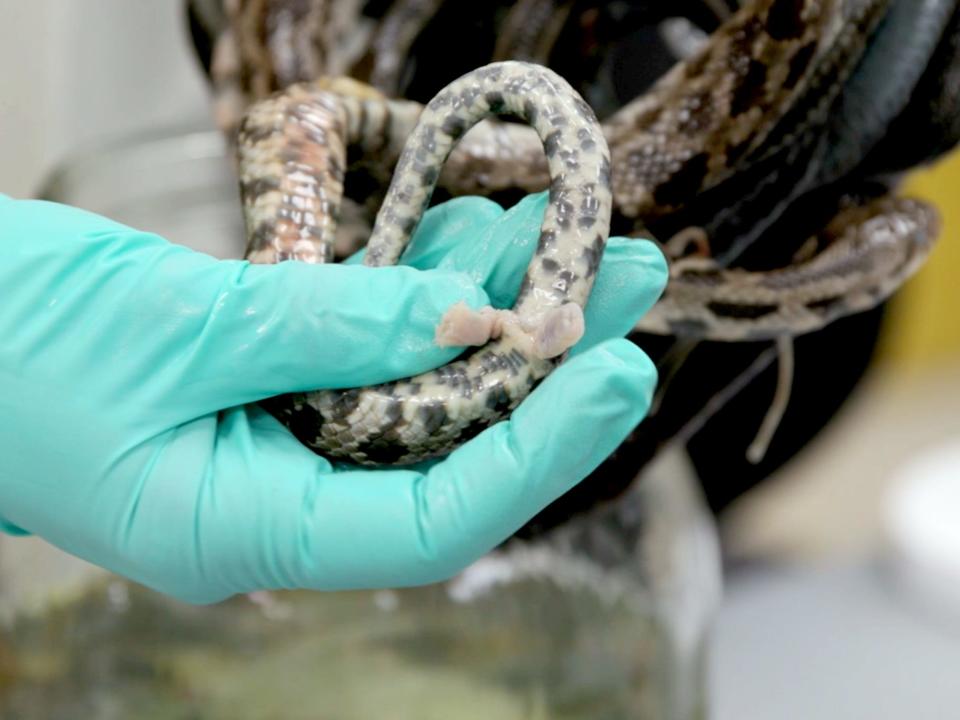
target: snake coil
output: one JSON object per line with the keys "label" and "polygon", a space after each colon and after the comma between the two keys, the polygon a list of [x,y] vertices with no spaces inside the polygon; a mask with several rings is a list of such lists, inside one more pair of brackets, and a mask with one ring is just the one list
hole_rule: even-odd
{"label": "snake coil", "polygon": [[[607,239],[612,208],[609,151],[594,112],[563,79],[547,68],[527,63],[504,62],[483,66],[451,83],[427,104],[404,148],[369,241],[364,261],[370,267],[396,264],[429,203],[442,166],[455,144],[475,123],[495,115],[512,115],[533,126],[542,143],[551,175],[550,200],[543,219],[538,245],[527,269],[513,311],[500,336],[453,363],[409,379],[365,388],[289,395],[270,400],[265,406],[314,451],[364,464],[407,464],[444,454],[506,416],[557,365],[559,356],[582,335],[582,309],[588,298]],[[367,118],[350,117],[335,95],[304,85],[297,85],[250,108],[241,127],[238,146],[249,243],[247,257],[258,263],[291,259],[317,263],[330,261],[343,179],[346,137],[351,136],[350,125]]]}

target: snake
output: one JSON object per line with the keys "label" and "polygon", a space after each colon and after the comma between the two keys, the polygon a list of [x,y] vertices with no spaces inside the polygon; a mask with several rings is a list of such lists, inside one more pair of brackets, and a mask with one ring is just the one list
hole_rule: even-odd
{"label": "snake", "polygon": [[931,206],[913,199],[884,197],[843,209],[812,240],[825,248],[810,260],[772,271],[754,272],[736,268],[723,271],[711,263],[676,264],[670,290],[638,324],[638,328],[650,333],[730,342],[775,340],[789,332],[791,336],[814,331],[846,315],[869,310],[888,297],[922,265],[933,245],[939,226],[939,218]]}
{"label": "snake", "polygon": [[[661,244],[671,261],[671,279],[661,300],[637,323],[636,331],[682,338],[732,342],[787,338],[817,330],[843,316],[867,310],[885,300],[918,269],[931,250],[938,228],[937,212],[918,200],[847,197],[836,216],[802,246],[817,251],[797,254],[788,266],[750,271],[730,264],[761,236],[786,205],[808,189],[838,179],[882,138],[883,128],[905,104],[920,68],[891,68],[881,52],[868,52],[872,41],[880,50],[896,42],[897,27],[922,45],[938,40],[955,0],[925,0],[917,7],[905,0],[752,0],[728,16],[708,39],[644,93],[602,122],[601,134],[610,148],[610,181],[614,212],[633,235],[648,235],[647,223],[684,216],[730,186],[736,190],[735,200],[715,211],[710,224]],[[286,5],[290,0],[232,0],[233,29],[218,40],[214,78],[221,125],[232,137],[243,108],[265,102],[267,94],[325,93],[326,115],[337,117],[354,155],[340,153],[316,187],[342,187],[344,173],[359,166],[382,182],[403,165],[404,141],[413,137],[432,106],[389,97],[381,91],[396,87],[399,68],[397,53],[383,53],[381,90],[324,78],[322,53],[288,73],[270,45],[269,7]],[[435,421],[409,423],[408,395],[374,400],[361,393],[307,395],[273,408],[307,445],[360,462],[412,462],[449,448],[475,431],[446,425],[449,398],[429,410],[444,420],[439,431]],[[436,183],[453,193],[488,194],[505,189],[536,191],[551,187],[552,167],[543,153],[543,134],[523,125],[484,121],[469,129],[437,172]],[[248,216],[251,257],[328,262],[341,188],[323,214],[325,226],[267,239],[270,223]],[[400,0],[376,38],[402,37],[405,47],[439,7],[437,0]],[[526,13],[541,13],[547,2],[519,2],[509,16],[517,48],[530,46],[520,33]],[[711,256],[711,234],[726,223],[736,231],[736,241],[723,257]],[[256,196],[269,174],[248,173],[244,181],[245,202]],[[682,257],[683,237],[699,237],[701,257]],[[256,123],[248,120],[239,145],[256,146]],[[321,0],[295,2],[302,13],[328,8]],[[362,425],[390,429],[364,436],[350,428]],[[327,435],[348,439],[346,450],[315,430],[325,426]],[[877,90],[892,71],[898,80],[882,93]],[[520,384],[529,390],[541,375],[539,369]],[[298,45],[307,56],[318,43],[301,41]],[[404,440],[387,448],[385,436]],[[309,37],[309,23],[301,23],[299,32]]]}
{"label": "snake", "polygon": [[[451,308],[437,332],[443,344],[478,346],[464,358],[416,377],[366,388],[296,394],[272,399],[266,405],[308,448],[362,465],[411,464],[444,454],[504,417],[562,361],[562,356],[583,334],[583,313],[609,233],[612,203],[609,151],[594,112],[562,78],[543,66],[507,61],[481,67],[452,82],[424,107],[404,145],[366,248],[363,264],[374,267],[396,264],[429,203],[443,163],[456,143],[472,126],[488,116],[511,115],[529,124],[540,138],[551,176],[550,195],[539,237],[512,311],[473,312],[461,306]],[[318,264],[332,260],[347,145],[360,141],[371,126],[362,101],[345,102],[342,97],[311,85],[296,85],[250,108],[239,127],[238,145],[241,187],[248,234],[247,258],[260,264],[292,260]]]}
{"label": "snake", "polygon": [[[853,75],[854,89],[877,70],[853,73],[870,36],[890,8],[890,0],[754,0],[729,17],[698,52],[680,62],[647,92],[604,121],[603,132],[611,151],[614,210],[639,226],[694,202],[697,196],[784,148],[793,150],[807,127],[824,123],[845,79]],[[871,203],[867,209],[841,212],[829,225],[851,221],[850,231],[823,233],[841,247],[792,267],[753,272],[719,266],[707,272],[689,270],[686,262],[676,262],[664,298],[636,325],[638,331],[732,342],[812,331],[844,315],[859,312],[885,299],[918,268],[938,227],[934,212],[913,200],[909,203]],[[549,187],[549,174],[536,132],[517,124],[481,123],[451,155],[440,178],[440,185],[465,194],[488,194],[507,187],[533,191]],[[380,118],[367,129],[366,156],[376,152],[381,166],[392,167],[402,145],[395,140],[411,134],[423,107],[416,102],[367,97],[357,113],[365,119]],[[836,155],[855,141],[866,145],[876,140],[869,132],[852,135],[841,128],[863,126],[842,109],[829,131],[837,137],[830,145]],[[437,2],[399,2],[387,25],[392,35],[402,32],[396,18],[405,13],[416,17],[415,28],[437,9]],[[888,209],[892,214],[876,247],[865,241],[865,231],[883,224],[876,217]],[[525,8],[542,13],[543,2],[518,3],[509,16],[512,28],[522,21]],[[891,236],[900,244],[900,254],[915,261],[890,264],[887,257]],[[907,20],[907,3],[899,2],[887,23]],[[924,8],[910,16],[928,24],[941,22]],[[831,157],[817,168],[851,165],[850,159]],[[258,64],[262,75],[276,75],[274,62]],[[938,0],[925,0],[939,14],[948,4]],[[274,88],[284,83],[276,77],[259,85]],[[858,271],[851,272],[851,258],[859,259]],[[849,100],[842,108],[862,107]],[[929,28],[924,38],[938,37]]]}

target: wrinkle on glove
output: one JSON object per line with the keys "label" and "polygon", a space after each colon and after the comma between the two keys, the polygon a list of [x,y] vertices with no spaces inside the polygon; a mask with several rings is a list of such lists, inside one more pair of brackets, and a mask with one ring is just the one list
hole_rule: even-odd
{"label": "wrinkle on glove", "polygon": [[0,198],[0,287],[6,288],[0,314],[0,523],[7,532],[36,534],[75,555],[189,602],[213,602],[244,591],[297,587],[327,589],[411,585],[447,578],[507,537],[543,507],[581,480],[615,448],[646,413],[657,375],[648,358],[621,337],[658,297],[666,280],[665,263],[650,242],[612,240],[586,313],[588,330],[574,358],[555,371],[512,415],[443,459],[412,468],[365,469],[333,464],[303,447],[279,422],[252,403],[280,392],[365,385],[409,376],[449,362],[459,350],[434,345],[435,326],[453,303],[511,305],[537,239],[544,200],[533,196],[506,213],[490,201],[466,197],[429,210],[401,267],[254,265],[241,261],[220,261],[86,212],[45,202]]}

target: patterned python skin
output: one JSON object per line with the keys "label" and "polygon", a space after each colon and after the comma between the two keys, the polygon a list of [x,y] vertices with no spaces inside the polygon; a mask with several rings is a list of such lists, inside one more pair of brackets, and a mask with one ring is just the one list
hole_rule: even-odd
{"label": "patterned python skin", "polygon": [[[782,151],[810,141],[811,132],[830,122],[829,109],[862,57],[868,41],[887,12],[891,0],[753,0],[729,17],[698,52],[681,62],[648,91],[610,117],[602,126],[611,151],[614,212],[633,226],[633,234],[644,235],[646,223],[690,204],[698,195]],[[936,214],[920,203],[869,202],[861,210],[842,210],[829,227],[851,221],[849,232],[824,231],[818,239],[831,238],[841,246],[786,268],[760,273],[726,268],[746,246],[739,247],[707,268],[680,258],[684,244],[666,242],[663,247],[675,262],[665,298],[636,326],[639,331],[709,340],[732,341],[798,335],[882,302],[914,272],[930,249],[937,230]],[[279,50],[276,15],[287,5],[298,7],[303,21],[289,24],[304,36],[312,26],[305,19],[330,11],[327,2],[228,0],[234,31],[225,33],[216,50],[222,71],[214,74],[222,127],[230,134],[238,123],[238,109],[292,82],[316,79],[323,62],[322,43],[302,37],[292,44],[300,61],[294,63]],[[485,122],[470,132],[448,160],[438,184],[455,194],[487,194],[503,189],[541,190],[549,186],[549,174],[536,132],[521,125]],[[361,118],[362,132],[348,141],[362,147],[364,162],[384,184],[423,108],[419,104],[380,96],[372,89],[358,84],[339,93],[347,106],[365,100],[352,114]],[[408,46],[414,33],[439,9],[438,0],[406,0],[396,3],[373,43],[386,46],[390,37]],[[522,2],[511,11],[509,27],[542,26],[545,6],[564,6],[558,2]],[[395,82],[397,58],[380,63],[382,84]],[[867,243],[863,230],[883,226],[883,242]],[[889,263],[889,242],[898,243],[897,253],[911,262]],[[710,253],[707,233],[700,232],[700,253]],[[888,209],[893,214],[884,222],[877,217]],[[931,4],[942,9],[948,2],[935,0]]]}
{"label": "patterned python skin", "polygon": [[[673,265],[665,297],[639,322],[636,330],[678,338],[686,342],[776,340],[783,361],[778,394],[757,443],[765,445],[789,393],[790,339],[881,303],[917,270],[930,251],[938,229],[937,213],[920,202],[879,195],[872,185],[864,194],[856,184],[825,203],[837,214],[799,248],[785,265],[735,267],[755,243],[772,247],[778,235],[768,231],[795,199],[839,180],[880,145],[887,126],[904,111],[934,49],[946,46],[945,27],[956,24],[957,0],[749,0],[730,14],[721,2],[709,2],[721,24],[704,42],[687,43],[676,66],[645,92],[613,113],[601,126],[610,148],[614,219],[620,232],[649,237],[648,226],[667,229],[663,246]],[[255,212],[248,206],[252,258],[269,261],[287,258],[328,261],[331,245],[343,256],[369,235],[369,220],[385,185],[424,109],[419,103],[388,98],[401,90],[405,58],[420,31],[443,9],[443,0],[394,0],[380,26],[361,20],[358,0],[347,1],[332,14],[329,0],[222,0],[190,0],[226,10],[214,54],[213,78],[218,120],[229,138],[234,138],[244,109],[286,87],[291,93],[325,90],[326,115],[337,119],[347,151],[330,147],[337,161],[317,183],[338,196],[324,211],[337,206],[344,172],[367,177],[365,195],[343,198],[339,235],[331,222],[315,226],[308,241],[272,216],[269,202]],[[453,194],[487,194],[505,190],[540,191],[551,184],[538,133],[521,125],[485,120],[468,132],[440,171],[438,185]],[[557,23],[577,6],[568,0],[520,0],[507,13],[494,55],[546,61],[561,29]],[[288,406],[281,413],[309,443],[319,422],[299,403],[302,423]],[[359,73],[375,87],[337,77],[365,64],[373,69]],[[331,34],[335,16],[353,32]],[[944,85],[939,100],[952,107],[950,87]],[[915,51],[911,62],[904,62],[903,43]],[[244,184],[245,197],[256,197],[255,185]],[[337,37],[354,36],[352,47]]]}
{"label": "patterned python skin", "polygon": [[[494,115],[511,115],[529,123],[540,137],[552,178],[549,203],[541,227],[540,238],[512,312],[479,316],[454,308],[441,332],[452,332],[457,345],[487,343],[466,358],[408,380],[348,391],[325,391],[273,399],[266,406],[308,446],[327,455],[365,464],[409,464],[445,453],[507,415],[559,362],[559,357],[583,335],[583,308],[592,286],[607,239],[612,208],[609,152],[593,111],[563,79],[542,66],[504,61],[483,67],[451,83],[423,109],[401,155],[367,247],[364,263],[371,266],[396,264],[429,202],[445,158],[464,133],[479,120]],[[336,94],[297,84],[277,96],[254,105],[244,119],[238,136],[242,193],[247,216],[248,258],[258,263],[293,259],[313,263],[332,260],[347,143],[368,128],[363,102],[342,101]]]}
{"label": "patterned python skin", "polygon": [[713,263],[676,263],[672,289],[638,325],[646,332],[688,338],[755,341],[779,338],[814,331],[846,315],[867,310],[888,297],[921,266],[933,244],[939,219],[930,206],[911,199],[883,198],[841,211],[814,240],[825,249],[810,260],[770,272],[753,272],[737,269],[719,271]]}

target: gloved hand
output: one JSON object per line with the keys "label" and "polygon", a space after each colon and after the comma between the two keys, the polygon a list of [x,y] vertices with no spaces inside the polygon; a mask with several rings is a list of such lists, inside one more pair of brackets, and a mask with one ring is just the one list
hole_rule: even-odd
{"label": "gloved hand", "polygon": [[574,357],[553,373],[511,416],[445,458],[416,469],[360,469],[334,465],[304,448],[275,419],[251,403],[279,393],[380,383],[427,370],[451,360],[458,351],[433,344],[435,325],[453,303],[511,305],[535,242],[546,199],[539,194],[505,213],[490,200],[458,199],[428,212],[405,259],[412,267],[312,266],[293,262],[269,267],[215,259],[85,212],[59,205],[0,197],[0,480],[0,514],[11,531],[21,528],[89,561],[190,602],[209,602],[254,589],[297,588],[333,589],[422,584],[447,578],[496,545],[595,468],[645,415],[655,382],[655,368],[639,349],[621,338],[660,294],[666,279],[665,261],[650,242],[611,240],[586,314],[587,332]]}

